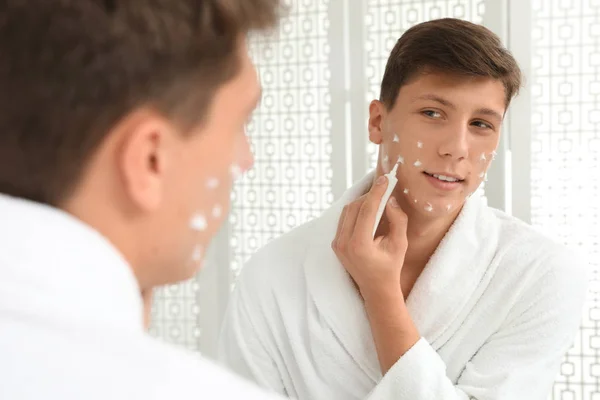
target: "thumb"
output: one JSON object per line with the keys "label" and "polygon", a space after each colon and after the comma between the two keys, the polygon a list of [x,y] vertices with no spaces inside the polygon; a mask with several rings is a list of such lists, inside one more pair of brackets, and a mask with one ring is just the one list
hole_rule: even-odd
{"label": "thumb", "polygon": [[389,232],[388,237],[389,243],[394,250],[406,250],[407,244],[407,227],[408,219],[406,214],[402,209],[393,195],[386,206],[386,214],[388,218],[389,226]]}

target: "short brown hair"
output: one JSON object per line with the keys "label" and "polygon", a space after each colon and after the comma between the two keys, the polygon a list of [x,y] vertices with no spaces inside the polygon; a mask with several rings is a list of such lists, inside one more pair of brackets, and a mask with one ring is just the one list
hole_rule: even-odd
{"label": "short brown hair", "polygon": [[273,28],[278,21],[281,11],[279,0],[3,0],[0,4],[0,193],[58,206],[76,188],[85,166],[108,132],[120,119],[138,107],[149,106],[175,119],[185,130],[201,122],[217,89],[234,75],[239,68],[237,45],[241,36],[252,30]]}
{"label": "short brown hair", "polygon": [[429,71],[447,72],[470,76],[482,76],[500,80],[504,83],[507,108],[512,98],[518,93],[521,83],[521,71],[516,61],[509,51],[503,46],[498,36],[483,26],[459,19],[445,18],[418,24],[407,30],[396,43],[389,57],[381,85],[380,100],[389,110],[393,107],[401,87],[421,73]]}

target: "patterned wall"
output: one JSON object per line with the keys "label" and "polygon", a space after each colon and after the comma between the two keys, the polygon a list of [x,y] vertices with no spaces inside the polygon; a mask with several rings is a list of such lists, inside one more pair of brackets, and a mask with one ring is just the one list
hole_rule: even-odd
{"label": "patterned wall", "polygon": [[581,329],[576,338],[574,346],[564,360],[553,391],[553,399],[569,400],[600,399],[600,337],[599,324],[600,320],[598,274],[600,264],[599,225],[598,208],[600,192],[598,183],[600,168],[598,161],[600,146],[600,2],[591,0],[533,0],[533,37],[532,76],[530,80],[532,87],[533,110],[531,195],[532,223],[570,246],[577,248],[587,255],[594,271],[589,298],[584,310]]}
{"label": "patterned wall", "polygon": [[192,280],[174,285],[169,286],[156,291],[152,311],[150,332],[153,336],[162,338],[166,341],[186,348],[195,351],[200,351],[200,341],[201,329],[198,322],[200,315],[200,307],[198,299],[198,292],[199,284],[196,278]]}

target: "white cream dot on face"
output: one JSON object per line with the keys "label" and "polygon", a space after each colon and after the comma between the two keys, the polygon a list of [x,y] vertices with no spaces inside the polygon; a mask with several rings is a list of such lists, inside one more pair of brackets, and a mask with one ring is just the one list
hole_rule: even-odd
{"label": "white cream dot on face", "polygon": [[433,210],[433,206],[429,203],[426,203],[425,208],[424,206],[425,211],[430,212],[434,211]]}
{"label": "white cream dot on face", "polygon": [[400,156],[398,156],[398,164],[404,164],[404,157]]}
{"label": "white cream dot on face", "polygon": [[486,174],[483,170],[479,175],[479,178],[484,178]]}
{"label": "white cream dot on face", "polygon": [[420,160],[416,160],[413,165],[416,167],[418,167],[422,166],[422,164]]}
{"label": "white cream dot on face", "polygon": [[482,153],[480,157],[480,161],[484,162],[485,160],[486,162],[487,158],[485,154],[486,153]]}
{"label": "white cream dot on face", "polygon": [[190,225],[190,226],[193,230],[200,231],[205,231],[207,227],[207,221],[204,215],[200,214],[196,214],[192,219]]}
{"label": "white cream dot on face", "polygon": [[399,138],[398,134],[395,134],[393,140],[393,142],[398,143],[399,143]]}
{"label": "white cream dot on face", "polygon": [[232,176],[234,180],[236,180],[241,177],[242,173],[242,171],[239,165],[236,164],[232,164],[230,168],[230,171]]}
{"label": "white cream dot on face", "polygon": [[219,180],[215,178],[210,178],[207,182],[206,186],[207,186],[208,189],[216,189],[219,185]]}
{"label": "white cream dot on face", "polygon": [[222,207],[219,205],[215,205],[213,208],[212,212],[212,216],[216,219],[216,218],[220,218],[222,214]]}
{"label": "white cream dot on face", "polygon": [[417,199],[414,199],[414,203],[417,203],[418,202]]}
{"label": "white cream dot on face", "polygon": [[497,153],[494,149],[491,154],[492,160],[496,160],[495,159],[497,155]]}
{"label": "white cream dot on face", "polygon": [[449,203],[446,207],[447,212],[448,211],[451,211],[452,207],[451,203],[450,205]]}
{"label": "white cream dot on face", "polygon": [[423,143],[419,141],[417,143],[417,147],[419,148],[423,148]]}
{"label": "white cream dot on face", "polygon": [[198,245],[199,246],[196,246],[193,252],[192,257],[193,261],[198,262],[202,260],[203,254],[202,247]]}
{"label": "white cream dot on face", "polygon": [[408,194],[409,193],[409,189],[405,188],[403,192],[405,193],[403,194]]}

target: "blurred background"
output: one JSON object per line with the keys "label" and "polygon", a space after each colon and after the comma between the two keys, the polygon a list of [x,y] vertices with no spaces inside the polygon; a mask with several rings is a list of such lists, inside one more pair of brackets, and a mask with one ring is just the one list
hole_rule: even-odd
{"label": "blurred background", "polygon": [[594,271],[580,329],[556,379],[551,400],[600,400],[600,320],[598,271],[600,267],[599,220],[600,87],[600,0],[289,0],[290,14],[270,37],[251,38],[251,52],[257,64],[264,91],[262,102],[248,127],[256,159],[255,168],[235,186],[230,217],[210,249],[204,270],[196,279],[158,291],[153,309],[153,335],[213,358],[222,317],[236,276],[249,256],[273,238],[317,216],[349,186],[374,167],[377,149],[368,142],[367,129],[368,102],[378,97],[380,82],[389,52],[402,33],[417,23],[450,16],[482,24],[498,34],[520,63],[526,77],[526,85],[506,117],[499,154],[483,190],[490,206],[500,208],[544,231],[586,255]]}

